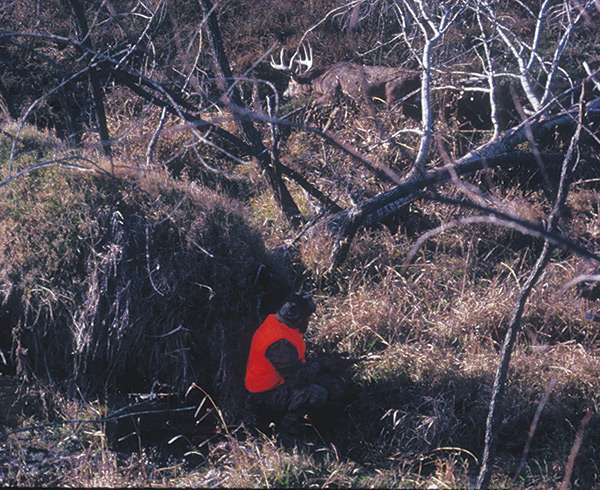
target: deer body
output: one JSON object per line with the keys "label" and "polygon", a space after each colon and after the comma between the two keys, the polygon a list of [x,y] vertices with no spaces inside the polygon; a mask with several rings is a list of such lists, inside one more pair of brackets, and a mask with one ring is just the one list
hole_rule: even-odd
{"label": "deer body", "polygon": [[354,63],[348,62],[346,63],[339,63],[326,70],[322,70],[320,74],[316,71],[314,78],[305,80],[292,78],[284,96],[292,97],[312,93],[317,104],[333,102],[337,96],[343,95],[353,99],[368,97],[372,99],[376,98],[391,104],[419,87],[420,82],[418,73],[384,66],[365,66]]}
{"label": "deer body", "polygon": [[[312,96],[316,105],[324,105],[333,103],[341,95],[366,104],[372,116],[374,112],[373,100],[378,99],[390,104],[407,97],[420,88],[420,73],[416,71],[383,66],[366,66],[351,62],[342,62],[325,69],[318,69],[312,68],[312,50],[304,48],[304,57],[296,61],[295,54],[288,64],[284,63],[282,50],[281,57],[281,62],[277,63],[273,60],[271,64],[273,68],[290,73],[291,77],[288,86],[283,95],[289,98],[307,95]],[[308,68],[304,73],[294,66],[294,63]]]}

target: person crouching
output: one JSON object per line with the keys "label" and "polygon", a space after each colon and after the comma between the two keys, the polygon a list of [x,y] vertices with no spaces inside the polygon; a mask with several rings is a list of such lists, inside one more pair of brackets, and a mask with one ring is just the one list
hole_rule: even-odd
{"label": "person crouching", "polygon": [[328,400],[341,396],[345,388],[333,377],[327,375],[325,363],[315,360],[307,361],[304,336],[311,317],[316,312],[316,306],[310,295],[303,293],[293,293],[283,304],[276,313],[268,316],[253,335],[246,371],[245,386],[251,395],[253,404],[260,410],[268,410],[283,413],[281,428],[290,433],[298,433],[301,429],[302,417],[311,410],[323,407]]}

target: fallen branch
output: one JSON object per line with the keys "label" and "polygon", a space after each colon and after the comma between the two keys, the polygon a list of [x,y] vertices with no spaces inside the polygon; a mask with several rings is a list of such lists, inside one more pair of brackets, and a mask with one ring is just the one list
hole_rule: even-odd
{"label": "fallen branch", "polygon": [[[479,170],[488,168],[526,165],[540,156],[529,152],[518,152],[513,150],[517,145],[528,141],[528,135],[538,136],[553,130],[563,131],[577,127],[581,128],[577,118],[578,105],[555,115],[543,117],[545,111],[529,118],[518,126],[504,133],[499,139],[489,142],[461,158],[456,162],[432,171],[428,171],[416,176],[411,175],[405,181],[399,182],[397,186],[355,206],[327,218],[326,224],[328,229],[337,236],[337,242],[332,253],[332,267],[339,265],[345,258],[352,240],[359,228],[371,228],[377,226],[396,215],[409,203],[415,199],[415,192],[428,187],[444,185],[457,177],[467,176]],[[600,97],[589,102],[582,117],[589,119],[600,117]],[[547,160],[556,161],[557,155],[540,155]]]}
{"label": "fallen branch", "polygon": [[162,413],[173,413],[197,410],[197,406],[188,406],[186,407],[156,410],[147,410],[118,414],[118,412],[123,411],[121,409],[106,417],[87,419],[69,419],[39,424],[30,425],[25,427],[8,432],[0,434],[0,439],[7,438],[12,435],[24,432],[38,430],[59,425],[72,424],[105,423],[131,417],[136,417],[142,415],[152,415]]}

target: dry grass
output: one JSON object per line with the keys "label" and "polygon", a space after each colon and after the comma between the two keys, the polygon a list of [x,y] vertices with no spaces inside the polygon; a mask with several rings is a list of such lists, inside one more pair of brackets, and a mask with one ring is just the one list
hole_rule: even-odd
{"label": "dry grass", "polygon": [[[141,121],[128,126],[125,117],[114,130],[123,144],[112,164],[89,153],[95,171],[82,173],[55,167],[32,173],[0,190],[0,290],[14,320],[17,358],[22,375],[51,382],[31,399],[33,410],[21,412],[18,427],[51,421],[59,424],[2,438],[1,483],[8,485],[113,486],[443,488],[467,487],[478,467],[491,388],[503,338],[518,290],[530,270],[538,243],[511,230],[482,225],[454,229],[428,238],[409,265],[403,263],[420,233],[470,212],[433,202],[414,202],[403,216],[397,234],[385,229],[357,235],[347,261],[335,271],[328,271],[332,240],[328,234],[308,235],[297,243],[297,253],[286,266],[267,251],[296,238],[251,164],[234,164],[202,147],[208,161],[249,180],[244,186],[228,186],[195,170],[193,153],[182,151],[177,163],[184,171],[162,164],[192,141],[186,130],[168,125],[157,149],[155,166],[130,165],[145,154],[149,135]],[[600,389],[597,329],[583,316],[597,306],[578,297],[576,288],[562,289],[587,266],[564,252],[558,252],[534,291],[523,318],[523,331],[512,359],[493,487],[550,488],[560,483],[575,432],[588,406],[597,406]],[[290,289],[291,275],[318,300],[319,310],[308,335],[313,348],[342,351],[364,359],[353,374],[359,392],[329,425],[314,419],[308,440],[292,446],[254,430],[239,390],[247,341],[260,318]],[[123,449],[105,423],[65,424],[67,419],[104,417],[120,407],[114,400],[99,402],[91,395],[150,390],[183,392],[194,381],[214,395],[217,407],[204,419],[214,424],[208,434],[172,433],[189,453],[186,457],[171,444],[144,444],[140,435],[136,447]],[[367,171],[309,135],[297,133],[283,143],[293,165],[343,204],[379,192],[382,187]],[[497,204],[538,222],[549,209],[546,195],[528,180],[489,171],[484,177]],[[598,239],[598,193],[587,184],[576,185],[561,225],[566,233],[591,243]],[[378,146],[368,121],[357,121],[360,131],[350,126],[352,112],[341,113],[331,122],[333,129],[355,135],[355,143],[402,173],[404,166],[401,149]],[[575,466],[574,487],[592,488],[599,474],[598,419],[594,416],[586,429],[585,441]],[[49,135],[25,127],[14,164],[18,170],[46,156],[60,144]],[[515,476],[535,412],[553,378],[557,382],[543,410],[523,472]],[[318,212],[310,198],[290,184],[307,222]],[[255,282],[260,264],[268,265],[272,284]],[[325,112],[308,114],[316,124]],[[154,128],[158,113],[145,120]],[[1,155],[7,155],[6,140],[0,147]],[[116,171],[116,179],[98,170]],[[199,416],[208,412],[205,398]],[[175,415],[163,424],[175,424]]]}
{"label": "dry grass", "polygon": [[[398,232],[383,229],[357,233],[345,263],[330,271],[333,236],[310,228],[284,256],[280,252],[302,233],[285,220],[260,168],[246,155],[213,134],[200,134],[168,115],[159,135],[161,111],[114,83],[105,92],[114,158],[104,158],[95,132],[85,133],[82,147],[72,150],[50,132],[0,123],[0,179],[5,178],[14,134],[20,132],[12,165],[13,173],[43,161],[66,157],[77,169],[53,165],[27,174],[0,189],[0,325],[15,340],[7,349],[18,367],[18,378],[3,378],[0,406],[0,486],[158,487],[242,487],[468,488],[478,470],[491,391],[502,344],[518,292],[535,261],[541,241],[489,223],[452,228],[425,239],[409,264],[404,263],[420,235],[450,221],[472,216],[475,212],[433,201],[414,201],[398,218]],[[573,488],[597,488],[600,471],[600,348],[597,325],[584,316],[598,311],[597,301],[581,299],[578,288],[564,286],[591,267],[565,250],[556,251],[527,304],[509,373],[492,488],[556,488],[562,480],[579,425],[589,409],[593,411],[574,467]],[[311,349],[343,351],[362,360],[352,371],[357,393],[331,416],[311,414],[305,438],[292,444],[256,427],[241,385],[248,344],[254,328],[293,287],[305,289],[316,297],[319,309],[308,334]],[[219,2],[219,20],[234,73],[272,80],[281,93],[286,82],[259,60],[275,40],[292,50],[309,28],[317,64],[351,59],[362,52],[364,63],[406,67],[409,53],[397,38],[397,1],[358,1],[358,9],[332,11],[340,1]],[[307,101],[281,101],[280,116],[294,111],[295,121],[328,130],[372,159],[404,176],[418,152],[420,124],[395,107],[377,102],[377,124],[355,101],[345,100],[333,107],[303,107]],[[200,93],[218,94],[210,82],[213,62],[206,37],[198,36],[199,3],[162,2],[166,15],[150,24],[157,79],[198,76],[186,89],[200,116],[239,136],[234,119],[200,99]],[[279,149],[283,161],[345,209],[393,186],[313,132],[283,126]],[[537,168],[486,170],[464,180],[479,187],[486,202],[543,225],[553,201]],[[582,143],[582,158],[560,225],[561,232],[595,250],[600,237],[597,144]],[[458,95],[435,91],[436,145],[430,150],[428,169],[457,158],[491,136],[489,129],[472,128],[457,109]],[[480,72],[481,59],[474,54],[469,20],[448,32],[433,63],[445,69]],[[16,101],[24,108],[64,76],[28,53],[33,78],[18,74],[3,81],[11,94],[22,80],[47,80],[37,93],[31,82]],[[596,35],[586,26],[574,33],[561,62],[575,79]],[[51,9],[15,8],[19,21],[36,32],[41,17],[45,28],[68,32],[67,15],[54,19]],[[517,32],[533,31],[533,17],[524,22],[522,2],[501,2],[503,21]],[[307,225],[323,208],[287,177],[285,181]],[[101,16],[93,43],[108,47],[123,32]],[[60,108],[50,96],[34,112],[39,124],[51,124]],[[540,41],[539,55],[549,62],[561,22],[556,22]],[[138,393],[175,394],[176,402],[131,403]],[[124,408],[135,409],[165,407],[165,412],[111,419]],[[550,137],[540,150],[559,150],[564,141]],[[133,33],[144,14],[121,19]],[[249,102],[253,84],[242,80],[239,86]],[[6,60],[13,62],[21,47],[9,45]],[[76,54],[69,47],[55,58],[64,62]],[[531,443],[521,474],[516,475],[526,444]],[[449,186],[440,190],[458,199],[464,194]],[[255,123],[269,146],[269,127]],[[538,407],[542,411],[534,434],[529,433]],[[193,382],[204,391],[182,396]],[[150,163],[146,154],[156,133],[156,143]],[[453,80],[435,79],[437,85],[454,85]],[[49,57],[57,54],[41,45],[37,47]],[[271,90],[258,82],[261,97]],[[190,411],[174,412],[183,403]],[[420,50],[418,34],[412,47]]]}

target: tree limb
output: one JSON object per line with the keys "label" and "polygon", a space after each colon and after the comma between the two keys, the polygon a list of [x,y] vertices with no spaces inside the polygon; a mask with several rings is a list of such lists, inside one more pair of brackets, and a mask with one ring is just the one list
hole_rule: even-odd
{"label": "tree limb", "polygon": [[[472,151],[454,163],[435,170],[427,171],[418,176],[410,176],[395,187],[359,204],[351,209],[329,216],[326,221],[326,225],[330,231],[337,235],[338,243],[332,253],[332,266],[339,265],[344,259],[356,231],[361,227],[370,228],[378,225],[390,218],[415,199],[414,192],[430,186],[442,185],[450,181],[454,172],[458,176],[465,176],[481,169],[512,165],[516,166],[530,163],[536,157],[530,152],[516,152],[512,149],[527,140],[527,133],[531,132],[535,137],[555,129],[564,130],[568,128],[578,127],[576,115],[579,108],[575,107],[552,116],[543,117],[541,113],[531,117],[518,126],[507,131],[497,140],[491,141]],[[587,104],[585,116],[589,118],[600,118],[600,98],[596,98]],[[556,155],[543,155],[544,158],[556,161]]]}
{"label": "tree limb", "polygon": [[[553,247],[547,239],[543,248],[526,282],[521,289],[518,296],[517,303],[512,313],[502,348],[491,397],[486,425],[484,452],[477,481],[476,488],[485,488],[489,486],[492,467],[495,457],[499,427],[502,416],[502,406],[510,362],[516,339],[521,327],[521,321],[525,306],[533,288],[542,274],[550,258],[550,254]],[[572,172],[578,160],[577,150],[584,114],[583,102],[584,98],[584,90],[582,90],[579,111],[579,123],[571,141],[563,162],[557,194],[548,222],[547,229],[551,233],[556,227],[568,194]]]}

